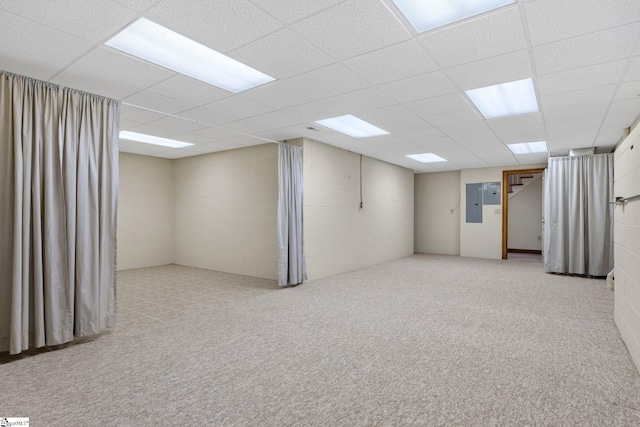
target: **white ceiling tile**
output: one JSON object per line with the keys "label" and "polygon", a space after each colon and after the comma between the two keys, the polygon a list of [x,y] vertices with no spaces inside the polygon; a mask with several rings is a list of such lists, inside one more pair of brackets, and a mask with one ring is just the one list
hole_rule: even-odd
{"label": "white ceiling tile", "polygon": [[488,124],[500,139],[505,143],[513,143],[530,142],[546,140],[546,135],[542,120],[542,115],[538,113],[527,114],[491,120],[487,121]]}
{"label": "white ceiling tile", "polygon": [[206,138],[210,143],[214,141],[219,141],[228,140],[233,138],[237,136],[237,133],[232,131],[226,130],[220,127],[215,127],[211,126],[202,129],[190,132],[190,134],[199,137]]}
{"label": "white ceiling tile", "polygon": [[336,111],[346,111],[349,113],[357,113],[361,111],[365,111],[371,109],[389,106],[395,104],[395,101],[383,92],[375,88],[368,88],[340,95],[327,99],[321,102],[334,107]]}
{"label": "white ceiling tile", "polygon": [[456,92],[456,87],[451,83],[443,72],[438,71],[380,85],[379,88],[399,102],[408,102]]}
{"label": "white ceiling tile", "polygon": [[462,90],[467,90],[509,82],[529,78],[533,76],[528,50],[520,50],[513,52],[477,61],[446,69],[445,71],[454,83]]}
{"label": "white ceiling tile", "polygon": [[550,148],[562,147],[577,148],[592,146],[594,142],[597,131],[597,127],[581,128],[572,126],[572,129],[567,129],[561,128],[550,130],[548,132],[549,138],[548,142]]}
{"label": "white ceiling tile", "polygon": [[423,33],[418,38],[441,66],[446,68],[519,50],[526,49],[524,33],[517,5],[513,5],[468,21],[441,29]]}
{"label": "white ceiling tile", "polygon": [[477,121],[473,122],[458,124],[451,126],[444,126],[439,128],[439,130],[457,142],[463,144],[471,144],[481,142],[487,142],[498,143],[500,142],[498,138],[491,128],[483,121]]}
{"label": "white ceiling tile", "polygon": [[267,126],[272,129],[288,127],[302,124],[307,122],[304,120],[282,112],[276,111],[252,117],[250,120]]}
{"label": "white ceiling tile", "polygon": [[328,65],[336,61],[318,48],[289,29],[286,28],[263,37],[251,43],[229,53],[229,55],[235,59],[259,70],[277,79],[283,79]]}
{"label": "white ceiling tile", "polygon": [[544,75],[541,75],[536,79],[539,91],[539,95],[546,95],[567,92],[618,83],[628,60],[620,60],[562,71]]}
{"label": "white ceiling tile", "polygon": [[629,114],[636,117],[640,114],[640,97],[634,97],[636,98],[621,100],[617,100],[613,102],[610,109],[609,114],[615,115],[620,114]]}
{"label": "white ceiling tile", "polygon": [[[14,52],[24,57],[30,57],[42,61],[58,65],[66,65],[91,47],[92,43],[69,34],[46,26],[7,12],[1,12],[0,17],[0,48]],[[26,2],[10,2],[14,4],[22,4]]]}
{"label": "white ceiling tile", "polygon": [[563,109],[572,107],[592,104],[609,103],[612,99],[617,85],[602,86],[562,93],[540,96],[539,104],[544,111],[554,109]]}
{"label": "white ceiling tile", "polygon": [[186,102],[195,107],[217,101],[232,96],[232,93],[217,87],[189,77],[182,75],[177,75],[148,88],[149,91],[174,99]]}
{"label": "white ceiling tile", "polygon": [[153,21],[209,47],[220,52],[226,53],[248,43],[265,36],[270,33],[282,28],[282,24],[257,7],[246,0],[191,0],[187,2],[180,0],[164,0],[145,13],[145,17]]}
{"label": "white ceiling tile", "polygon": [[329,8],[345,0],[316,0],[312,1],[288,0],[250,0],[256,5],[265,10],[277,19],[287,23],[292,23],[299,20]]}
{"label": "white ceiling tile", "polygon": [[636,0],[618,0],[605,2],[598,0],[537,0],[524,2],[531,40],[534,46],[601,30],[637,21],[640,14],[640,3]]}
{"label": "white ceiling tile", "polygon": [[631,62],[624,76],[623,81],[628,82],[626,81],[640,80],[640,56],[635,56],[637,57],[632,58]]}
{"label": "white ceiling tile", "polygon": [[466,97],[459,93],[454,93],[446,95],[440,96],[409,102],[405,104],[408,109],[421,116],[425,116],[464,110],[471,108],[471,106]]}
{"label": "white ceiling tile", "polygon": [[277,110],[307,103],[317,100],[321,97],[280,81],[275,81],[270,83],[256,87],[241,93],[241,97],[251,100],[270,107]]}
{"label": "white ceiling tile", "polygon": [[306,91],[323,98],[334,96],[340,94],[349,92],[371,86],[365,80],[341,64],[337,63],[287,79],[285,82],[293,87]]}
{"label": "white ceiling tile", "polygon": [[580,118],[597,119],[601,119],[606,111],[609,103],[601,103],[597,104],[577,105],[567,108],[551,109],[544,109],[544,118],[546,123],[562,122],[579,119]]}
{"label": "white ceiling tile", "polygon": [[189,109],[191,107],[190,104],[149,91],[141,91],[133,95],[127,97],[122,100],[124,102],[131,105],[143,107],[165,113],[172,114]]}
{"label": "white ceiling tile", "polygon": [[105,47],[99,46],[83,57],[53,79],[52,82],[83,90],[105,96],[120,99],[148,86],[155,84],[174,75],[171,71],[120,53],[116,51]]}
{"label": "white ceiling tile", "polygon": [[121,104],[121,118],[126,120],[140,124],[141,123],[146,123],[161,119],[167,116],[161,114],[143,109]]}
{"label": "white ceiling tile", "polygon": [[138,12],[144,12],[152,6],[161,1],[162,0],[111,0],[131,10]]}
{"label": "white ceiling tile", "polygon": [[640,24],[636,23],[588,34],[573,38],[534,47],[533,53],[538,74],[546,74],[621,59],[630,55],[640,28]]}
{"label": "white ceiling tile", "polygon": [[263,105],[238,96],[233,96],[198,108],[182,112],[177,115],[186,117],[206,123],[216,125],[254,116],[270,112],[269,108]]}
{"label": "white ceiling tile", "polygon": [[622,83],[618,89],[616,96],[616,100],[635,99],[640,96],[640,80],[631,81]]}
{"label": "white ceiling tile", "polygon": [[376,84],[384,83],[418,75],[437,70],[438,67],[418,43],[414,40],[410,40],[399,44],[391,46],[344,61],[343,63],[347,66],[370,82]]}
{"label": "white ceiling tile", "polygon": [[411,131],[409,132],[405,131],[397,133],[397,136],[401,137],[404,140],[409,142],[422,141],[426,139],[443,137],[444,135],[438,129],[434,128],[426,128],[416,131]]}
{"label": "white ceiling tile", "polygon": [[15,52],[0,48],[0,69],[13,73],[22,75],[41,80],[47,80],[61,70],[60,66],[55,64],[24,56]]}
{"label": "white ceiling tile", "polygon": [[425,119],[431,124],[436,127],[448,126],[456,124],[461,124],[471,122],[479,121],[483,120],[477,112],[473,109],[469,108],[469,109],[440,114],[426,116]]}
{"label": "white ceiling tile", "polygon": [[[100,42],[121,29],[136,17],[135,13],[113,2],[101,0],[68,0],[55,2],[51,1],[22,1],[0,0],[0,8],[10,11],[32,20],[72,35],[94,42]],[[49,41],[48,46],[53,46],[53,42]]]}
{"label": "white ceiling tile", "polygon": [[595,134],[600,126],[600,120],[587,119],[583,118],[569,120],[558,122],[550,122],[546,123],[546,128],[549,135],[552,136],[571,134],[578,132],[584,131],[589,134]]}
{"label": "white ceiling tile", "polygon": [[382,2],[375,0],[349,0],[294,24],[290,27],[334,58],[340,60],[356,56],[410,39],[411,35],[396,19]]}
{"label": "white ceiling tile", "polygon": [[177,116],[184,117],[209,125],[218,125],[238,119],[230,112],[220,111],[217,109],[211,109],[206,106],[202,106],[178,113]]}
{"label": "white ceiling tile", "polygon": [[173,139],[174,136],[181,133],[179,130],[165,128],[152,125],[153,124],[146,123],[134,127],[130,129],[131,131],[160,137]]}
{"label": "white ceiling tile", "polygon": [[523,165],[530,164],[546,163],[548,160],[548,153],[532,153],[534,154],[519,155],[515,156],[518,162]]}
{"label": "white ceiling tile", "polygon": [[395,122],[389,122],[384,124],[384,130],[393,134],[412,133],[414,132],[428,130],[434,128],[424,120],[418,117],[407,119]]}
{"label": "white ceiling tile", "polygon": [[177,117],[167,116],[155,121],[149,123],[150,125],[168,129],[172,129],[182,133],[182,132],[186,133],[196,131],[207,127],[206,125]]}
{"label": "white ceiling tile", "polygon": [[245,136],[254,134],[268,130],[272,129],[271,127],[261,123],[256,122],[251,119],[247,119],[243,120],[238,120],[222,124],[221,126],[225,129],[236,133],[237,135],[231,138],[232,141],[239,135]]}
{"label": "white ceiling tile", "polygon": [[412,118],[416,116],[416,115],[403,105],[397,104],[375,109],[359,112],[358,115],[361,119],[372,122],[381,123],[393,122]]}

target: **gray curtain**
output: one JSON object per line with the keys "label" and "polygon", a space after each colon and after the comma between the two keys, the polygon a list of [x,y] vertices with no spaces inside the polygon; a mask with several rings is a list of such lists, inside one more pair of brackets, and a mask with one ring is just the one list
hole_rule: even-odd
{"label": "gray curtain", "polygon": [[560,157],[550,158],[545,182],[544,209],[544,243],[543,252],[545,271],[549,272],[597,276],[606,276],[613,268],[613,206],[610,202],[613,198],[613,154],[599,154],[590,156]]}
{"label": "gray curtain", "polygon": [[284,143],[279,143],[279,175],[278,218],[277,222],[278,234],[278,280],[280,286],[294,285],[302,283],[307,277],[303,246],[303,173],[302,148]]}
{"label": "gray curtain", "polygon": [[0,193],[2,200],[0,214],[0,309],[10,315],[0,317],[0,344],[5,348],[7,339],[10,353],[16,354],[29,348],[63,344],[77,337],[93,335],[115,325],[116,231],[119,102],[16,75],[1,72],[0,79]]}

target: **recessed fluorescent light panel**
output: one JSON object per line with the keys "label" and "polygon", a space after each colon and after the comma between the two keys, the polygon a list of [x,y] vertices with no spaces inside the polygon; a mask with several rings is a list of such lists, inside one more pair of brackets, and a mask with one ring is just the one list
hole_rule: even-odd
{"label": "recessed fluorescent light panel", "polygon": [[405,156],[415,160],[422,163],[444,162],[447,161],[447,160],[435,154],[431,153],[423,153],[421,154],[417,154],[407,155]]}
{"label": "recessed fluorescent light panel", "polygon": [[539,111],[535,92],[531,78],[520,80],[502,84],[465,91],[465,92],[487,120],[491,119],[516,115],[537,112]]}
{"label": "recessed fluorescent light panel", "polygon": [[237,93],[274,80],[274,78],[267,75],[248,66],[149,20],[141,18],[107,41],[106,45],[188,76],[216,86],[231,92]]}
{"label": "recessed fluorescent light panel", "polygon": [[510,4],[515,3],[515,0],[431,0],[427,1],[423,0],[393,0],[399,9],[418,32],[422,32],[451,23],[485,12]]}
{"label": "recessed fluorescent light panel", "polygon": [[345,115],[337,117],[316,121],[314,122],[334,130],[353,137],[356,138],[363,138],[390,134],[389,133],[367,122],[352,115]]}
{"label": "recessed fluorescent light panel", "polygon": [[122,139],[151,144],[163,146],[173,148],[181,148],[189,146],[194,145],[194,144],[181,141],[164,138],[155,136],[138,133],[127,131],[120,131],[119,138]]}
{"label": "recessed fluorescent light panel", "polygon": [[548,152],[546,141],[539,141],[537,142],[532,142],[512,144],[508,144],[508,148],[516,155],[530,154]]}

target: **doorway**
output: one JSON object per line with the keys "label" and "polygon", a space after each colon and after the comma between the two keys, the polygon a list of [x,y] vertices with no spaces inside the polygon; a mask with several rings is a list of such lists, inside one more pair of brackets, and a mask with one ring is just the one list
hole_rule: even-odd
{"label": "doorway", "polygon": [[[508,255],[511,249],[514,253],[526,254],[527,253],[539,255],[542,252],[534,249],[516,248],[509,248],[509,203],[510,195],[517,191],[523,191],[517,189],[525,187],[524,180],[532,179],[544,173],[544,169],[543,168],[533,169],[513,170],[503,171],[502,190],[502,208],[503,212],[502,219],[502,259],[508,259]],[[540,227],[540,235],[541,233],[541,227],[542,215],[538,220]],[[539,201],[541,207],[542,205],[542,199],[540,196]]]}

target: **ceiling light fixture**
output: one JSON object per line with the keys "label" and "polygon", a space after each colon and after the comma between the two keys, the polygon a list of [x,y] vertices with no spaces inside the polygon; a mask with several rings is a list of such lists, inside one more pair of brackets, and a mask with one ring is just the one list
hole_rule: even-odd
{"label": "ceiling light fixture", "polygon": [[515,3],[515,0],[434,0],[427,1],[421,0],[393,0],[398,8],[417,31],[422,32],[451,23],[473,16],[510,4]]}
{"label": "ceiling light fixture", "polygon": [[363,138],[375,136],[386,135],[390,133],[383,130],[361,119],[352,115],[344,115],[342,116],[316,121],[314,122],[321,125],[355,138]]}
{"label": "ceiling light fixture", "polygon": [[234,93],[237,93],[274,80],[274,78],[263,73],[162,26],[144,18],[140,18],[105,43],[109,46],[135,56]]}
{"label": "ceiling light fixture", "polygon": [[522,114],[537,112],[539,111],[533,83],[531,78],[491,86],[465,91],[465,92],[487,120],[490,119]]}
{"label": "ceiling light fixture", "polygon": [[546,141],[540,141],[536,142],[532,142],[512,144],[508,144],[508,148],[516,155],[530,154],[548,152],[548,149]]}
{"label": "ceiling light fixture", "polygon": [[189,146],[194,145],[194,144],[176,140],[138,133],[127,131],[120,131],[119,138],[122,139],[139,142],[163,146],[173,148],[181,148]]}
{"label": "ceiling light fixture", "polygon": [[418,154],[406,155],[406,157],[408,157],[419,162],[424,163],[442,162],[446,162],[447,160],[433,153],[421,153],[423,154]]}

